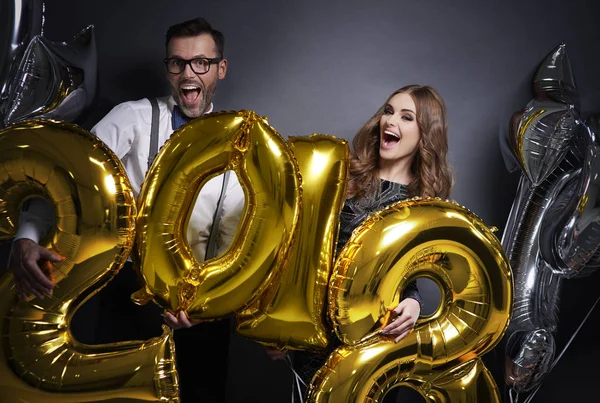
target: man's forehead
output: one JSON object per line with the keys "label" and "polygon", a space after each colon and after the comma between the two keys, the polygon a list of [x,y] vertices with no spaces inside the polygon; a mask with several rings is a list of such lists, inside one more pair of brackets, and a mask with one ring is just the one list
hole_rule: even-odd
{"label": "man's forehead", "polygon": [[183,52],[184,53],[192,53],[195,55],[201,55],[208,56],[215,55],[216,51],[216,44],[213,38],[210,34],[203,34],[195,36],[173,37],[169,42],[167,52],[171,54]]}

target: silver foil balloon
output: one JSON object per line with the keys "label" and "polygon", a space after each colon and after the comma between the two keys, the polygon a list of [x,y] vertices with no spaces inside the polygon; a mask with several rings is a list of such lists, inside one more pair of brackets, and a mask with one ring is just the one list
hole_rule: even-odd
{"label": "silver foil balloon", "polygon": [[529,390],[533,386],[538,385],[543,379],[543,378],[551,369],[555,353],[556,346],[553,334],[548,329],[538,329],[533,331],[515,333],[511,335],[509,342],[508,354],[510,358],[507,364],[511,371],[507,371],[506,382],[518,393]]}
{"label": "silver foil balloon", "polygon": [[[512,319],[509,328],[516,331],[531,330],[542,327],[554,330],[557,324],[556,318],[558,298],[558,294],[562,277],[555,273],[552,268],[543,258],[540,250],[545,242],[550,242],[543,234],[543,224],[557,201],[558,195],[569,191],[580,178],[581,169],[576,167],[571,169],[561,169],[539,187],[533,188],[527,178],[522,175],[514,206],[509,217],[511,224],[504,233],[502,243],[508,255],[515,277],[515,300]],[[568,157],[560,167],[568,166],[577,161],[573,154]]]}
{"label": "silver foil balloon", "polygon": [[31,39],[37,35],[42,34],[43,24],[43,16],[44,4],[42,0],[2,0],[0,3],[0,119],[5,115],[8,96],[8,89],[13,77],[15,76],[22,57]]}
{"label": "silver foil balloon", "polygon": [[547,214],[542,225],[543,240],[540,242],[542,258],[547,262],[554,272],[566,278],[580,277],[588,275],[596,271],[599,265],[598,252],[600,241],[600,139],[589,126],[581,125],[581,135],[573,146],[584,159],[579,178],[557,196],[557,200]]}
{"label": "silver foil balloon", "polygon": [[[574,193],[573,189],[581,186],[581,168],[583,157],[571,149],[559,166],[540,186],[533,186],[526,176],[522,176],[514,203],[502,241],[511,265],[515,281],[513,314],[507,333],[507,348],[506,379],[510,381],[509,386],[519,393],[531,390],[543,379],[550,367],[546,365],[522,366],[523,357],[544,362],[553,358],[554,333],[558,324],[559,295],[563,279],[543,258],[540,250],[545,247],[544,243],[552,241],[544,233],[544,223],[555,209],[557,205],[564,209],[577,207],[569,200],[558,196]],[[545,348],[540,347],[541,339],[532,336],[543,329]],[[539,347],[531,346],[534,341]],[[533,356],[537,351],[540,356]]]}
{"label": "silver foil balloon", "polygon": [[551,369],[555,350],[554,334],[558,324],[557,317],[561,284],[567,278],[580,277],[593,273],[600,264],[600,179],[600,145],[594,131],[597,126],[596,121],[591,121],[589,127],[584,124],[579,124],[574,138],[564,159],[540,186],[533,186],[523,174],[502,242],[509,258],[515,279],[515,298],[512,319],[507,333],[506,382],[517,393],[530,391],[540,384]]}
{"label": "silver foil balloon", "polygon": [[507,333],[505,379],[511,390],[518,393],[530,391],[539,385],[551,369],[555,351],[554,334],[558,325],[558,310],[561,285],[565,278],[586,274],[594,262],[598,236],[593,215],[595,200],[591,201],[589,214],[585,213],[589,197],[595,198],[592,175],[597,155],[591,134],[578,119],[578,96],[565,46],[561,45],[545,58],[534,77],[535,97],[524,110],[512,116],[509,132],[510,147],[523,172],[513,206],[503,235],[502,244],[509,258],[515,281],[513,316]]}
{"label": "silver foil balloon", "polygon": [[18,121],[42,118],[49,118],[67,121],[73,121],[92,104],[95,96],[97,77],[97,56],[93,26],[89,26],[78,34],[68,43],[63,42],[57,43],[38,35],[31,40],[20,63],[17,75],[11,84],[7,110],[3,121],[7,126]]}
{"label": "silver foil balloon", "polygon": [[543,61],[537,71],[533,80],[533,84],[536,97],[539,100],[553,100],[561,103],[574,105],[576,109],[579,109],[579,96],[566,49],[566,45],[564,43],[557,46]]}
{"label": "silver foil balloon", "polygon": [[533,85],[535,97],[520,114],[515,114],[511,121],[508,140],[514,156],[529,179],[536,186],[540,185],[557,166],[560,161],[564,157],[571,140],[574,136],[576,113],[579,109],[579,96],[565,44],[561,44],[546,56],[536,71],[533,80]]}
{"label": "silver foil balloon", "polygon": [[573,106],[552,101],[540,101],[534,99],[529,103],[521,114],[516,126],[511,128],[510,139],[513,152],[524,172],[534,186],[540,185],[556,168],[565,155],[576,130],[576,115]]}

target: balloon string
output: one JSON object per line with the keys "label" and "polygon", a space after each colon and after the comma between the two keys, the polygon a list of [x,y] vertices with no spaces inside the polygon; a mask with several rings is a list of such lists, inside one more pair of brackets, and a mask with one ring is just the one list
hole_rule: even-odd
{"label": "balloon string", "polygon": [[42,1],[42,20],[40,30],[40,36],[44,36],[44,30],[46,11],[46,1]]}
{"label": "balloon string", "polygon": [[[557,358],[553,362],[548,372],[550,373],[564,354],[589,317],[592,312],[600,300],[600,296],[599,296],[586,315],[563,349]],[[542,385],[542,383],[540,383],[527,398],[523,403],[529,403],[533,398]]]}
{"label": "balloon string", "polygon": [[291,402],[294,403],[295,401],[295,392],[299,393],[298,394],[299,400],[300,403],[304,403],[302,389],[300,385],[301,383],[304,387],[308,387],[304,381],[299,374],[294,370],[291,358],[287,354],[284,359],[290,368],[294,375],[292,387],[292,397]]}
{"label": "balloon string", "polygon": [[[511,388],[510,390],[509,388],[509,395],[510,403],[517,403],[518,401],[519,393],[515,391]],[[514,394],[514,399],[513,396],[513,392]]]}

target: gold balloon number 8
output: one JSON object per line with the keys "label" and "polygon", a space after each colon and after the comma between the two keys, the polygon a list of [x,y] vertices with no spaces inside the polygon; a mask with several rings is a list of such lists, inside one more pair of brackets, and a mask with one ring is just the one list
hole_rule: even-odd
{"label": "gold balloon number 8", "polygon": [[40,300],[21,301],[15,295],[12,274],[4,273],[0,279],[0,330],[3,345],[0,349],[0,388],[3,402],[100,402],[124,399],[131,401],[178,401],[177,380],[171,331],[164,327],[163,336],[143,342],[127,342],[90,346],[78,342],[71,333],[70,324],[76,310],[115,275],[129,254],[134,241],[136,208],[130,184],[118,158],[92,134],[74,125],[50,121],[32,121],[13,125],[0,133],[0,232],[4,239],[13,236],[23,202],[34,197],[46,198],[54,210],[57,224],[41,244],[66,258],[53,266],[52,275],[56,284],[53,295]]}
{"label": "gold balloon number 8", "polygon": [[[436,199],[403,201],[371,216],[354,233],[333,267],[332,260],[339,213],[344,201],[348,153],[345,141],[326,136],[292,138],[287,142],[262,118],[249,111],[219,113],[197,120],[175,133],[163,148],[149,172],[139,198],[137,257],[146,287],[134,296],[141,304],[152,299],[173,313],[184,309],[192,319],[213,320],[234,313],[238,316],[238,332],[263,343],[281,347],[322,351],[333,340],[325,316],[327,312],[342,346],[336,350],[310,384],[309,402],[378,402],[392,386],[407,385],[434,402],[500,401],[496,385],[479,357],[495,346],[507,328],[512,306],[512,273],[499,241],[477,216],[455,203]],[[234,241],[224,254],[201,264],[195,260],[184,237],[186,223],[200,188],[208,179],[228,169],[235,171],[246,194],[246,207]],[[420,319],[414,331],[397,345],[379,334],[390,309],[398,305],[403,287],[420,276],[430,277],[442,289],[442,304],[433,315]]]}
{"label": "gold balloon number 8", "polygon": [[[479,357],[492,349],[507,329],[512,308],[512,276],[508,261],[498,239],[472,212],[452,202],[436,199],[414,199],[396,203],[372,215],[357,228],[339,256],[330,282],[329,311],[336,332],[343,345],[331,354],[325,366],[318,371],[310,386],[309,402],[380,402],[387,391],[396,386],[404,386],[414,389],[430,402],[500,402],[497,386]],[[442,303],[432,315],[419,319],[413,331],[396,344],[380,332],[388,316],[388,310],[399,303],[403,288],[418,277],[428,277],[442,289]]]}

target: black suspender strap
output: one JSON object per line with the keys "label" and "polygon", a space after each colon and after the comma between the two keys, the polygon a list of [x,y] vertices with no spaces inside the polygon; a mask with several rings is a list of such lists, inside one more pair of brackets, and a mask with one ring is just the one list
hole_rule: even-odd
{"label": "black suspender strap", "polygon": [[148,98],[151,104],[152,108],[151,132],[149,153],[148,158],[148,168],[149,170],[154,159],[158,152],[158,143],[159,137],[158,133],[159,129],[159,107],[156,98]]}
{"label": "black suspender strap", "polygon": [[221,191],[213,219],[213,222],[207,243],[207,247],[205,256],[205,260],[211,259],[216,256],[217,252],[217,237],[218,235],[220,222],[222,214],[224,200],[228,182],[231,171],[226,171],[223,175],[223,182]]}

